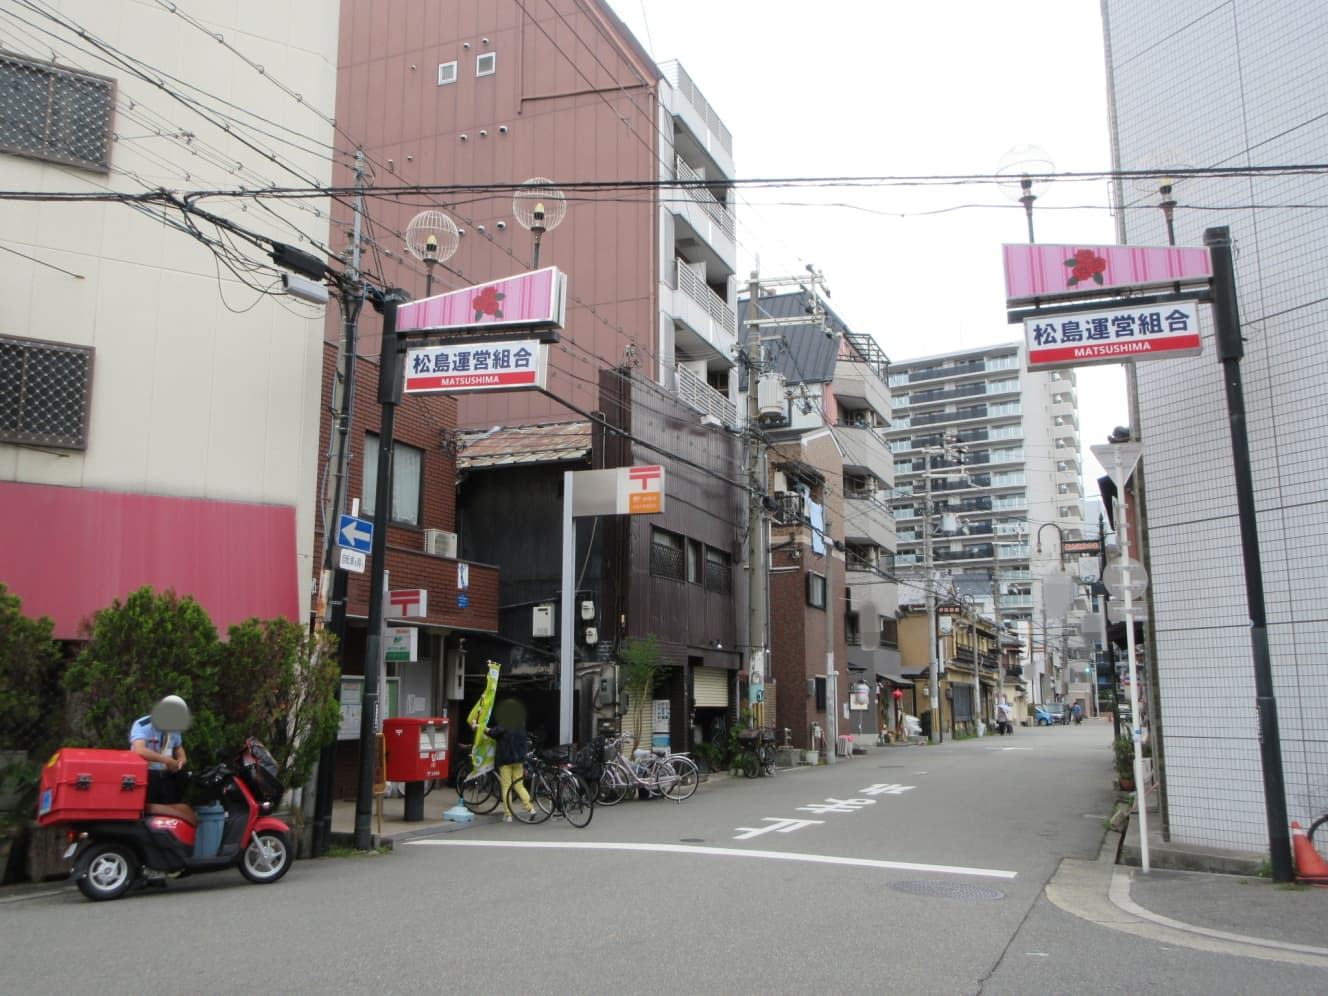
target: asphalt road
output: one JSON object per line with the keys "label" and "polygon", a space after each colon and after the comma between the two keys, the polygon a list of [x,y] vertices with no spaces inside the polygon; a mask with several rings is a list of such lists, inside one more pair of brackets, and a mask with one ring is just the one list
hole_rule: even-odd
{"label": "asphalt road", "polygon": [[1174,993],[1323,992],[1323,970],[1183,949],[1106,928],[1049,903],[1043,891],[1065,858],[1092,861],[1098,855],[1113,800],[1109,726],[1021,729],[1012,737],[876,750],[831,766],[783,772],[771,779],[716,779],[686,803],[635,801],[597,810],[590,827],[578,831],[555,820],[537,827],[485,823],[405,844],[393,853],[302,861],[276,886],[250,886],[236,871],[184,880],[107,904],[91,904],[69,888],[0,904],[0,943],[6,953],[5,991],[25,994],[128,993],[159,989],[238,993],[431,993],[455,989],[503,993],[1102,993],[1133,989]]}

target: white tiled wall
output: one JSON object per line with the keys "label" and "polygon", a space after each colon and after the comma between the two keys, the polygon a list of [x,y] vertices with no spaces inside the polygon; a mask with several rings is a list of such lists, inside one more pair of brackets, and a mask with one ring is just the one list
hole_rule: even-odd
{"label": "white tiled wall", "polygon": [[[1177,183],[1177,242],[1201,246],[1206,227],[1229,225],[1233,239],[1246,353],[1241,366],[1289,818],[1301,821],[1328,807],[1328,387],[1328,313],[1324,306],[1328,232],[1322,212],[1301,206],[1322,201],[1321,176],[1262,176]],[[1268,841],[1249,618],[1232,476],[1231,436],[1224,383],[1209,327],[1201,357],[1139,363],[1140,426],[1144,443],[1158,683],[1163,712],[1168,813],[1173,840],[1264,852]],[[1225,4],[1157,3],[1153,0],[1107,0],[1120,168],[1138,170],[1170,150],[1178,164],[1203,167],[1319,163],[1327,146],[1328,21],[1321,6],[1278,0],[1233,0]],[[1137,244],[1166,243],[1157,194],[1126,181],[1121,226],[1123,240]]]}

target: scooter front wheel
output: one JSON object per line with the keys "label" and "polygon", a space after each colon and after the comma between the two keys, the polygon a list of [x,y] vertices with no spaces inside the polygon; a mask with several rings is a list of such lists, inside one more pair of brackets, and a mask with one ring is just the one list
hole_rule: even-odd
{"label": "scooter front wheel", "polygon": [[241,861],[240,870],[249,881],[259,884],[275,883],[288,871],[292,860],[291,842],[287,834],[273,830],[262,830],[254,833]]}
{"label": "scooter front wheel", "polygon": [[84,896],[94,901],[113,900],[123,895],[134,882],[138,874],[138,860],[130,849],[119,843],[95,844],[82,863],[85,871],[76,883]]}

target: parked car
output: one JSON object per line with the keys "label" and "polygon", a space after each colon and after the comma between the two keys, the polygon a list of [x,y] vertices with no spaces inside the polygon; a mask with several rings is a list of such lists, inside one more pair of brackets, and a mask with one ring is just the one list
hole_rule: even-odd
{"label": "parked car", "polygon": [[1068,719],[1068,713],[1063,702],[1039,703],[1035,708],[1035,719],[1036,725],[1041,726],[1066,723]]}

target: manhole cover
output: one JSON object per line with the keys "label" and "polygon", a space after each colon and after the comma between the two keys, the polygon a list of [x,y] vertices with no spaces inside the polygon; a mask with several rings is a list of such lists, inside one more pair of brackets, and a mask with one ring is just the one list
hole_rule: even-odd
{"label": "manhole cover", "polygon": [[704,838],[680,838],[680,842],[685,843],[696,843],[694,844],[704,843]]}
{"label": "manhole cover", "polygon": [[889,883],[889,888],[913,895],[968,900],[990,900],[1003,899],[1005,895],[1001,891],[987,887],[963,883],[944,881],[902,881]]}

